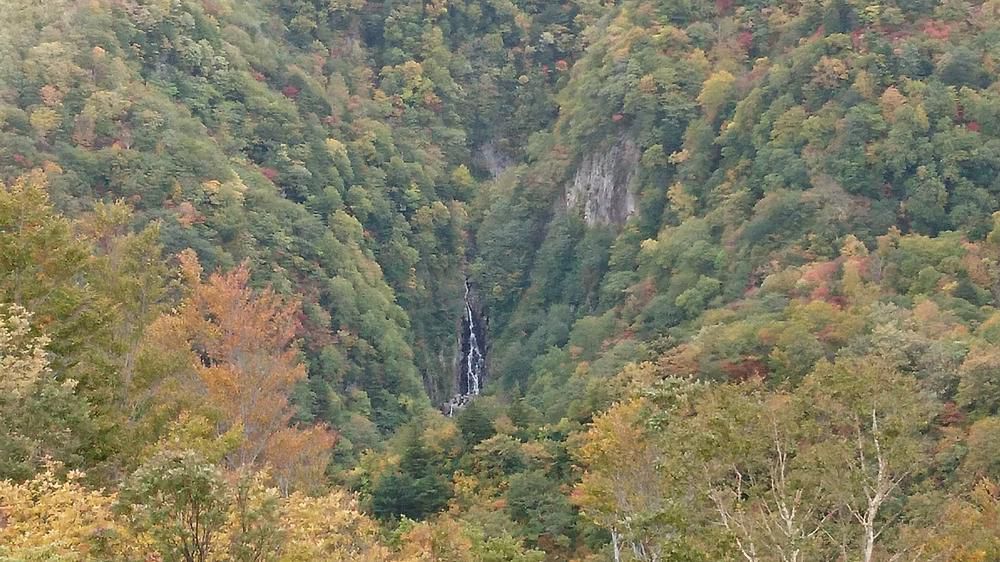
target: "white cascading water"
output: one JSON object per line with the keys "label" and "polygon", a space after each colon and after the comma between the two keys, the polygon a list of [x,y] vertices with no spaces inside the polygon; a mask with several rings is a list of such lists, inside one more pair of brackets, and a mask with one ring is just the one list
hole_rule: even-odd
{"label": "white cascading water", "polygon": [[466,281],[465,301],[467,316],[467,349],[465,355],[465,370],[466,382],[465,389],[467,395],[480,395],[482,376],[485,364],[483,353],[478,341],[476,321],[470,298],[471,289],[470,283]]}
{"label": "white cascading water", "polygon": [[480,394],[485,380],[486,363],[484,346],[480,342],[480,336],[485,337],[485,329],[482,325],[482,318],[476,314],[474,307],[471,283],[466,279],[465,301],[466,315],[462,322],[463,326],[462,336],[460,344],[461,361],[459,367],[457,392],[450,401],[443,405],[442,412],[451,417],[458,411],[470,403],[474,397]]}

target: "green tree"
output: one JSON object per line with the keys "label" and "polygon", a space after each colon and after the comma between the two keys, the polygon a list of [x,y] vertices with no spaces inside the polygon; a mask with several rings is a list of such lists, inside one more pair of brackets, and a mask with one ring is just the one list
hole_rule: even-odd
{"label": "green tree", "polygon": [[509,481],[509,487],[506,494],[507,511],[511,519],[522,524],[526,535],[534,544],[541,544],[549,541],[564,548],[570,545],[577,532],[576,527],[576,518],[573,507],[567,498],[558,492],[555,483],[542,471],[534,470],[513,475]]}
{"label": "green tree", "polygon": [[19,305],[0,306],[0,385],[0,479],[27,480],[47,462],[60,462],[72,468],[80,467],[95,429],[88,404],[79,394],[74,380],[57,381],[50,367],[49,356],[49,337],[37,334],[32,314]]}
{"label": "green tree", "polygon": [[280,494],[277,489],[266,485],[266,473],[242,473],[237,480],[234,489],[227,530],[230,536],[229,553],[234,562],[266,562],[277,560],[285,537],[282,531]]}
{"label": "green tree", "polygon": [[425,444],[419,431],[415,428],[409,428],[403,433],[402,451],[398,468],[382,475],[376,483],[372,493],[372,508],[375,516],[384,519],[404,516],[411,519],[419,520],[442,509],[447,503],[451,495],[450,486],[442,474],[441,459]]}
{"label": "green tree", "polygon": [[[113,346],[109,331],[114,322],[113,306],[87,282],[92,275],[90,248],[74,236],[71,222],[54,210],[48,196],[45,175],[38,170],[0,188],[0,300],[21,306],[35,316],[38,328],[50,336],[51,366],[58,379],[78,381],[79,391],[90,400],[99,418],[108,415],[114,392]],[[103,445],[94,444],[92,455],[99,456],[106,452]]]}
{"label": "green tree", "polygon": [[474,446],[491,437],[496,433],[492,421],[483,407],[474,401],[461,410],[456,418],[456,422],[468,446]]}
{"label": "green tree", "polygon": [[219,470],[194,452],[168,450],[157,454],[139,468],[121,487],[115,508],[134,532],[149,537],[165,561],[205,562],[221,549],[217,539],[226,521],[229,502],[227,486]]}

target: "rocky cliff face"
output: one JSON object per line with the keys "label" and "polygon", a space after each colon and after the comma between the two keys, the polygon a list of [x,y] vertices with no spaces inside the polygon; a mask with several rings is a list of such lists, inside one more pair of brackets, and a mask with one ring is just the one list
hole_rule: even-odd
{"label": "rocky cliff face", "polygon": [[635,199],[629,185],[638,167],[640,152],[638,146],[626,136],[622,136],[608,148],[597,150],[585,156],[578,167],[573,180],[567,187],[565,194],[565,203],[568,210],[581,208],[587,225],[608,224],[622,224],[636,209]]}

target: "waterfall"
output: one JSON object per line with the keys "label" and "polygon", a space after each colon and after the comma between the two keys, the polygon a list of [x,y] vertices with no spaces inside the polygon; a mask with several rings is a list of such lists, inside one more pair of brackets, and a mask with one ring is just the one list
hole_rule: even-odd
{"label": "waterfall", "polygon": [[457,385],[456,394],[448,403],[444,405],[442,411],[449,417],[470,402],[472,398],[480,394],[486,381],[486,332],[483,318],[476,305],[476,298],[468,278],[465,283],[465,292],[464,299],[465,309],[461,324],[459,353],[457,369]]}
{"label": "waterfall", "polygon": [[482,333],[472,307],[471,290],[470,282],[466,280],[465,296],[466,316],[466,330],[464,346],[464,371],[459,390],[462,394],[471,396],[480,394],[482,385],[485,365],[484,351],[479,341],[478,333]]}

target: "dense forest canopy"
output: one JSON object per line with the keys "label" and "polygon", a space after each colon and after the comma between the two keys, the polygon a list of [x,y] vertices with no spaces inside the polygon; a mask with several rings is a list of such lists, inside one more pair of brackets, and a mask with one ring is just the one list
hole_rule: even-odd
{"label": "dense forest canopy", "polygon": [[[0,561],[438,561],[443,562],[986,561],[1000,558],[1000,3],[990,0],[5,0],[0,7]],[[472,349],[478,362],[475,394],[461,365]]]}

